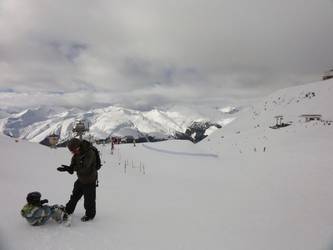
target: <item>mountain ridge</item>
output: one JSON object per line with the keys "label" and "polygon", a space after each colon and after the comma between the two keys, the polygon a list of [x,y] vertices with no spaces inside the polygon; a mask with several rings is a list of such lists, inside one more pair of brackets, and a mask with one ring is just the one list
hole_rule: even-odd
{"label": "mountain ridge", "polygon": [[286,122],[296,122],[301,114],[321,114],[325,120],[333,120],[329,108],[322,105],[319,99],[330,100],[333,86],[333,80],[327,80],[278,90],[257,102],[248,106],[237,107],[229,105],[222,108],[215,107],[210,109],[204,109],[199,111],[194,108],[191,110],[187,108],[180,112],[173,109],[165,110],[153,109],[149,111],[141,111],[115,106],[92,109],[87,111],[76,108],[67,109],[62,107],[53,107],[43,106],[22,110],[17,113],[11,113],[1,110],[3,119],[0,119],[0,133],[13,137],[40,143],[52,134],[59,135],[61,143],[73,136],[73,129],[77,121],[84,120],[89,127],[89,133],[96,139],[105,139],[113,136],[140,139],[150,138],[154,140],[164,140],[173,138],[190,140],[194,142],[198,142],[217,129],[233,122],[235,126],[228,126],[224,129],[232,129],[237,132],[245,129],[238,126],[238,118],[247,119],[249,125],[247,129],[251,128],[268,127],[274,125],[275,117],[281,115]]}
{"label": "mountain ridge", "polygon": [[[89,128],[89,134],[96,139],[105,139],[112,136],[123,137],[131,137],[135,139],[146,138],[147,137],[158,140],[163,140],[173,138],[179,138],[179,135],[184,134],[193,123],[214,124],[224,124],[228,116],[221,111],[217,120],[213,121],[207,116],[205,117],[195,112],[185,114],[175,111],[165,111],[154,109],[147,111],[141,111],[115,106],[111,106],[84,111],[76,108],[68,109],[57,107],[39,106],[41,107],[29,108],[18,113],[10,114],[6,117],[0,120],[0,131],[2,134],[39,143],[45,140],[50,134],[57,134],[60,138],[60,142],[66,141],[73,136],[72,131],[77,121],[83,120]],[[190,133],[180,139],[188,139],[194,141],[199,141],[193,136],[192,138]],[[196,135],[194,130],[193,135]],[[199,137],[200,140],[204,137]]]}

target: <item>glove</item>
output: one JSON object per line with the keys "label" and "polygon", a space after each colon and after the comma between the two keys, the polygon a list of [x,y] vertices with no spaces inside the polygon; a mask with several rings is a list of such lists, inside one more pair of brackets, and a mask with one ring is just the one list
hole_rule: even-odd
{"label": "glove", "polygon": [[40,201],[41,206],[42,205],[49,202],[48,201],[47,199],[44,199]]}
{"label": "glove", "polygon": [[73,167],[65,165],[60,165],[63,167],[58,167],[57,170],[61,172],[65,172],[66,171],[71,174],[73,174],[74,170],[73,171]]}
{"label": "glove", "polygon": [[61,172],[64,172],[68,170],[64,167],[58,167],[57,170]]}

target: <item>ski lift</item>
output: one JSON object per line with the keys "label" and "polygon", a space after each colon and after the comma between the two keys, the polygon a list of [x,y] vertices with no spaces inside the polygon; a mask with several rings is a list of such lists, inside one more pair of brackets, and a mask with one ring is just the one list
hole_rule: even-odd
{"label": "ski lift", "polygon": [[89,127],[85,125],[85,123],[81,120],[77,122],[74,127],[72,131],[77,134],[76,135],[77,137],[78,135],[81,141],[82,139],[83,134],[89,131]]}
{"label": "ski lift", "polygon": [[326,80],[331,79],[333,78],[333,69],[330,70],[324,73],[323,77],[322,75],[322,80]]}

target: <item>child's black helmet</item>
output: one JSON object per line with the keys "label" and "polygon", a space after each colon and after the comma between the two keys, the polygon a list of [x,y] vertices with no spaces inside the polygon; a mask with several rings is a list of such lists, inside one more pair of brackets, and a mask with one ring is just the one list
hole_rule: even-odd
{"label": "child's black helmet", "polygon": [[41,193],[36,191],[37,192],[32,192],[28,193],[27,197],[26,198],[26,199],[29,204],[38,205],[40,202],[41,197]]}

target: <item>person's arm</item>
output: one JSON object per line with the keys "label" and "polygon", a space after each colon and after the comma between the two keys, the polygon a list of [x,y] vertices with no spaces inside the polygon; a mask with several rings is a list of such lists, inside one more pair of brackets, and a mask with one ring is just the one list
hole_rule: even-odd
{"label": "person's arm", "polygon": [[58,167],[57,170],[61,172],[65,172],[66,171],[71,174],[73,174],[74,170],[74,166],[73,159],[72,157],[71,164],[70,166],[65,165],[61,165],[61,167]]}
{"label": "person's arm", "polygon": [[42,214],[43,211],[41,207],[36,206],[26,205],[21,211],[21,215],[27,220],[30,225],[36,225],[40,221]]}

